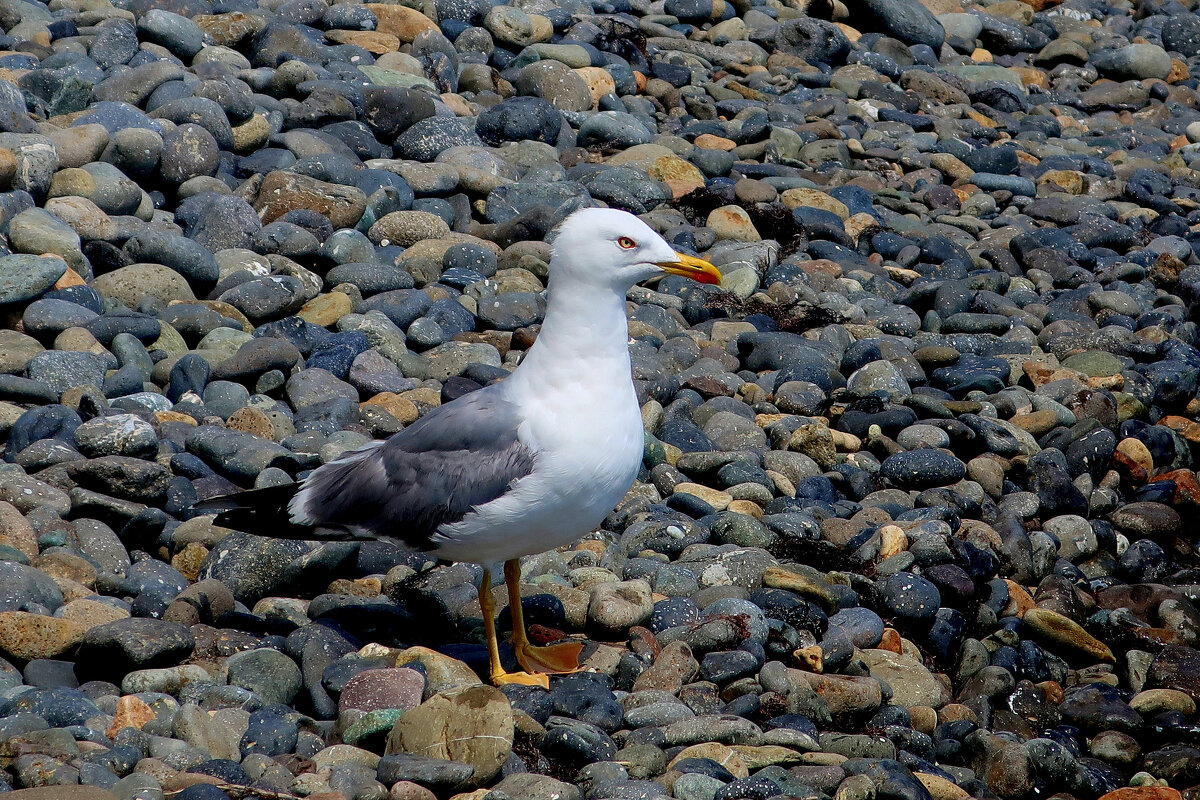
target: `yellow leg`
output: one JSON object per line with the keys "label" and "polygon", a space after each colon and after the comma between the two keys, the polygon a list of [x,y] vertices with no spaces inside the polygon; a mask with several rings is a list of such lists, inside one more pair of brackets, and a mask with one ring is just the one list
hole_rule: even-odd
{"label": "yellow leg", "polygon": [[496,613],[495,604],[491,591],[491,582],[490,573],[485,569],[479,596],[485,631],[485,635],[489,658],[490,678],[494,685],[516,684],[538,686],[548,689],[549,683],[548,678],[544,675],[520,672],[510,673],[504,670],[499,655],[499,646],[496,631]]}
{"label": "yellow leg", "polygon": [[530,645],[524,622],[520,591],[520,566],[518,560],[514,559],[505,562],[505,578],[509,595],[509,606],[513,627],[512,643],[518,663],[529,673],[543,673],[560,674],[574,672],[580,670],[579,659],[584,644],[577,642],[569,642],[541,647]]}

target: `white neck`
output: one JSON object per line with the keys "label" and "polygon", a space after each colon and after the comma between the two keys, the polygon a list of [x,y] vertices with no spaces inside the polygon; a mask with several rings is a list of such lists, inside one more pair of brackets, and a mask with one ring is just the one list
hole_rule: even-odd
{"label": "white neck", "polygon": [[613,382],[632,391],[625,298],[614,291],[600,291],[569,282],[563,283],[552,280],[549,285],[546,315],[537,339],[513,377],[517,381],[541,384],[568,381],[615,387]]}

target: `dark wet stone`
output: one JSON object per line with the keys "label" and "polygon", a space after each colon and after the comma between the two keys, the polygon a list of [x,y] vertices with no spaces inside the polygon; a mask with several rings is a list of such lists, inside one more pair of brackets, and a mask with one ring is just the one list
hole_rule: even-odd
{"label": "dark wet stone", "polygon": [[906,620],[916,621],[931,619],[941,605],[941,594],[933,583],[911,573],[901,572],[888,579],[882,588],[882,600],[890,612]]}
{"label": "dark wet stone", "polygon": [[482,146],[483,142],[470,126],[456,118],[438,117],[431,117],[420,120],[409,127],[396,139],[395,148],[399,156],[425,162],[431,162],[446,148],[461,146]]}
{"label": "dark wet stone", "polygon": [[390,754],[381,759],[376,769],[378,779],[387,785],[400,781],[409,781],[448,792],[463,787],[474,774],[475,770],[471,765],[460,762],[407,754]]}
{"label": "dark wet stone", "polygon": [[786,21],[780,25],[776,37],[776,46],[785,53],[798,56],[808,61],[836,64],[842,61],[850,48],[850,44],[844,33],[831,23],[818,19],[804,17]]}
{"label": "dark wet stone", "polygon": [[202,193],[186,199],[176,211],[176,217],[183,225],[184,235],[212,251],[234,247],[249,248],[253,235],[262,225],[257,214],[249,204],[236,196],[211,193]]}
{"label": "dark wet stone", "polygon": [[923,44],[936,49],[941,47],[945,37],[944,29],[931,12],[915,0],[903,0],[899,2],[881,2],[877,0],[855,0],[847,6],[853,16],[862,22],[862,30],[881,31],[907,44]]}
{"label": "dark wet stone", "polygon": [[118,680],[132,670],[173,666],[180,663],[191,654],[196,642],[188,629],[179,624],[155,619],[131,618],[103,624],[89,629],[80,646],[79,669],[88,676],[99,679]]}
{"label": "dark wet stone", "polygon": [[0,562],[0,607],[5,611],[34,610],[42,610],[42,613],[51,612],[62,604],[63,600],[62,594],[57,585],[44,573],[31,567],[11,562]]}
{"label": "dark wet stone", "polygon": [[488,109],[480,115],[476,123],[476,132],[487,145],[496,146],[508,141],[536,140],[551,144],[557,141],[562,125],[562,114],[548,101],[542,98],[517,96],[503,101]]}
{"label": "dark wet stone", "polygon": [[233,533],[223,539],[220,548],[212,551],[201,567],[200,577],[219,580],[228,587],[239,600],[252,602],[282,587],[288,563],[307,552],[309,548],[305,543],[267,539],[239,533]]}
{"label": "dark wet stone", "polygon": [[1101,684],[1092,684],[1069,690],[1059,708],[1064,720],[1089,731],[1116,730],[1132,733],[1140,731],[1144,723],[1140,715],[1130,707],[1116,688]]}
{"label": "dark wet stone", "polygon": [[946,452],[932,449],[920,449],[891,455],[881,464],[880,473],[896,486],[910,489],[951,484],[960,480],[966,475],[966,467],[961,460]]}
{"label": "dark wet stone", "polygon": [[1187,58],[1197,55],[1200,51],[1200,20],[1190,15],[1169,15],[1163,24],[1161,32],[1162,43],[1165,49],[1179,53]]}

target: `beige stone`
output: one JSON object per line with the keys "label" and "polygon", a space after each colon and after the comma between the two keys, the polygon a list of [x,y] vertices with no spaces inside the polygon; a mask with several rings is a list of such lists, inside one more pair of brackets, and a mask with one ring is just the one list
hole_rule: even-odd
{"label": "beige stone", "polygon": [[396,36],[403,44],[410,44],[419,33],[428,30],[439,31],[437,24],[420,12],[402,5],[381,3],[368,3],[364,6],[374,13],[378,20],[377,31]]}
{"label": "beige stone", "polygon": [[478,685],[458,690],[436,694],[416,708],[406,712],[397,722],[388,737],[385,754],[402,753],[463,762],[476,768],[470,783],[475,786],[488,783],[498,772],[511,752],[515,730],[513,712],[505,695],[495,687]]}
{"label": "beige stone", "polygon": [[914,775],[929,792],[934,800],[964,800],[971,795],[953,782],[939,776],[915,771]]}
{"label": "beige stone", "polygon": [[672,759],[667,768],[669,770],[680,761],[691,758],[706,758],[714,761],[722,766],[737,778],[744,778],[749,776],[749,770],[741,756],[736,750],[731,747],[714,742],[693,745],[685,748]]}
{"label": "beige stone", "polygon": [[599,67],[584,67],[573,70],[583,78],[587,85],[592,98],[593,107],[597,106],[601,98],[616,91],[616,85],[614,80],[606,69]]}
{"label": "beige stone", "polygon": [[1115,660],[1111,649],[1091,635],[1077,623],[1063,615],[1045,608],[1033,608],[1026,612],[1023,618],[1024,623],[1033,630],[1036,636],[1053,649],[1055,645],[1073,651],[1077,655],[1084,655],[1099,661],[1111,662]]}
{"label": "beige stone", "polygon": [[871,676],[888,683],[893,691],[892,704],[906,707],[917,706],[939,708],[949,699],[942,683],[918,660],[909,656],[879,649],[861,650],[861,657],[868,666]]}
{"label": "beige stone", "polygon": [[319,295],[308,302],[297,312],[297,316],[309,323],[323,327],[329,327],[335,325],[339,319],[353,311],[353,304],[350,297],[342,292],[335,291]]}
{"label": "beige stone", "polygon": [[412,400],[397,394],[389,392],[382,392],[363,402],[361,406],[374,405],[381,407],[397,420],[406,425],[416,421],[419,415],[419,410],[417,406]]}
{"label": "beige stone", "polygon": [[844,221],[850,217],[848,206],[820,190],[805,188],[792,188],[784,191],[780,196],[781,202],[789,209],[800,207],[810,207],[825,210],[835,214]]}
{"label": "beige stone", "polygon": [[1129,436],[1118,443],[1116,450],[1129,459],[1148,473],[1152,471],[1154,467],[1153,457],[1145,443],[1138,439]]}
{"label": "beige stone", "polygon": [[116,234],[116,225],[107,214],[88,198],[76,196],[63,196],[49,199],[45,202],[45,210],[59,218],[74,230],[82,239],[107,240],[114,238]]}
{"label": "beige stone", "polygon": [[175,300],[194,300],[194,295],[184,276],[163,265],[140,263],[120,268],[96,277],[92,285],[101,296],[119,301],[129,308],[137,308],[142,299],[148,296],[157,298],[165,304]]}
{"label": "beige stone", "polygon": [[1080,195],[1086,193],[1088,186],[1087,180],[1083,173],[1073,170],[1048,170],[1038,177],[1038,184],[1048,184],[1060,191],[1073,195]]}
{"label": "beige stone", "polygon": [[398,51],[401,43],[399,37],[394,34],[377,31],[359,31],[340,29],[326,31],[326,39],[338,44],[351,44],[362,48],[375,55]]}
{"label": "beige stone", "polygon": [[97,626],[129,617],[130,613],[123,609],[102,602],[86,599],[73,600],[64,605],[59,612],[62,618],[80,624],[86,631]]}
{"label": "beige stone", "polygon": [[1176,711],[1182,713],[1186,716],[1192,716],[1196,711],[1196,704],[1192,697],[1184,692],[1173,689],[1149,689],[1140,692],[1130,699],[1129,704],[1131,708],[1147,717],[1166,711]]}
{"label": "beige stone", "polygon": [[733,499],[728,492],[714,489],[697,483],[683,482],[674,487],[675,493],[689,494],[698,498],[714,508],[718,512],[723,511],[729,506]]}
{"label": "beige stone", "polygon": [[787,589],[816,602],[828,611],[833,611],[839,607],[838,596],[827,584],[809,577],[801,573],[792,571],[780,566],[772,566],[767,568],[762,577],[763,586],[770,588]]}
{"label": "beige stone", "polygon": [[31,559],[36,558],[38,553],[37,537],[32,527],[17,508],[8,502],[0,501],[0,544],[16,549]]}
{"label": "beige stone", "polygon": [[746,211],[739,206],[727,205],[714,210],[708,215],[706,226],[712,229],[719,239],[753,242],[761,240],[761,235],[754,225]]}
{"label": "beige stone", "polygon": [[368,234],[372,241],[393,244],[408,247],[426,240],[440,240],[450,233],[449,227],[441,217],[429,212],[405,210],[392,212],[381,218],[370,227]]}

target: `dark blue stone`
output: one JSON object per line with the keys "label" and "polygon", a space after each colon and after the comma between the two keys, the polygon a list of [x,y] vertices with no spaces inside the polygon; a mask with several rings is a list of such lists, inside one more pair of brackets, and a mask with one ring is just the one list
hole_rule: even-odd
{"label": "dark blue stone", "polygon": [[251,753],[259,753],[273,757],[290,753],[295,749],[299,730],[296,721],[280,713],[276,707],[254,711],[250,717],[249,725],[241,740],[240,748],[243,757]]}
{"label": "dark blue stone", "polygon": [[657,633],[670,628],[693,624],[700,621],[700,610],[698,606],[692,599],[685,597],[672,597],[654,604],[652,613],[647,625],[651,631]]}
{"label": "dark blue stone", "polygon": [[432,302],[425,316],[440,324],[448,339],[458,334],[473,331],[475,327],[475,318],[473,314],[454,299],[448,298],[443,298]]}

